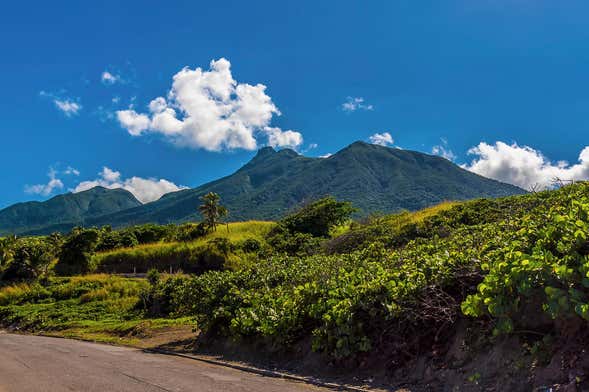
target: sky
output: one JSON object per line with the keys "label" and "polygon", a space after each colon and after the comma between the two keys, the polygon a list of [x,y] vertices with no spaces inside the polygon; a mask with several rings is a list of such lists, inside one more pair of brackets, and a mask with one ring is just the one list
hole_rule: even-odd
{"label": "sky", "polygon": [[254,156],[259,147],[292,148],[307,156],[327,156],[358,140],[439,155],[477,173],[528,188],[549,186],[553,178],[581,180],[589,178],[589,50],[588,2],[578,1],[508,0],[404,1],[192,1],[8,2],[0,15],[0,85],[5,98],[0,100],[0,164],[3,168],[0,209],[19,201],[43,200],[60,193],[88,189],[96,185],[127,188],[145,203],[167,192],[198,185],[232,173]]}

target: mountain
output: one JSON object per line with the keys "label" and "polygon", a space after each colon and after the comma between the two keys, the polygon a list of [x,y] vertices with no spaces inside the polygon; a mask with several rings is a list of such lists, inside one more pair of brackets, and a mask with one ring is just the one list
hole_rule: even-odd
{"label": "mountain", "polygon": [[195,188],[170,193],[151,203],[141,204],[128,191],[97,188],[76,194],[57,196],[45,202],[21,203],[0,211],[0,233],[15,232],[33,234],[67,230],[76,225],[96,226],[109,225],[119,227],[150,222],[164,224],[200,220],[197,210],[201,196],[209,192],[216,192],[221,196],[222,204],[228,208],[231,220],[271,220],[279,218],[303,203],[327,195],[332,195],[341,200],[351,201],[363,216],[372,212],[394,212],[402,209],[415,210],[446,200],[462,200],[484,197],[496,197],[526,193],[520,188],[483,177],[463,169],[442,157],[360,142],[356,142],[327,158],[315,158],[305,157],[290,149],[276,151],[270,147],[262,148],[250,162],[231,175]]}
{"label": "mountain", "polygon": [[129,192],[122,189],[108,189],[101,187],[96,187],[89,190],[77,193],[69,193],[56,196],[44,202],[33,201],[15,204],[0,211],[0,234],[14,233],[19,234],[43,234],[55,231],[66,231],[77,225],[85,225],[87,220],[103,215],[139,206],[142,204]]}
{"label": "mountain", "polygon": [[526,193],[521,188],[486,178],[465,170],[443,158],[417,152],[385,147],[361,142],[356,142],[327,158],[313,158],[305,157],[289,149],[277,151],[270,147],[262,148],[252,160],[233,174],[198,187],[167,194],[158,200],[135,208],[97,218],[88,222],[97,225],[110,224],[114,226],[121,226],[150,222],[167,223],[201,219],[197,212],[199,197],[209,192],[217,192],[230,212],[230,220],[265,219],[277,219],[304,202],[330,194],[341,200],[351,201],[364,215],[373,212],[390,212],[403,209],[416,210],[446,200],[462,200],[483,197],[495,197]]}

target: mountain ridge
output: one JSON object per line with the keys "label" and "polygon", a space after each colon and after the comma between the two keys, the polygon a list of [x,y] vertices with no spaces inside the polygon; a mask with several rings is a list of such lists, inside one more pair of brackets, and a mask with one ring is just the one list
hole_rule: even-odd
{"label": "mountain ridge", "polygon": [[[199,186],[166,194],[156,201],[110,212],[85,217],[83,224],[91,226],[111,225],[117,227],[147,223],[176,223],[201,219],[196,210],[200,202],[199,197],[209,192],[217,192],[230,212],[229,220],[275,220],[298,206],[314,199],[328,195],[352,202],[362,215],[377,212],[387,213],[403,209],[415,210],[447,200],[463,200],[482,197],[496,197],[526,193],[518,187],[483,177],[468,171],[441,157],[420,152],[380,146],[358,141],[351,144],[327,158],[316,158],[306,157],[290,149],[275,150],[271,147],[262,147],[251,160],[232,174]],[[0,222],[0,232],[6,229]]]}
{"label": "mountain ridge", "polygon": [[39,231],[45,233],[45,227],[63,227],[67,230],[75,225],[82,224],[88,219],[105,214],[124,210],[141,205],[132,193],[121,188],[113,189],[108,189],[100,186],[96,186],[88,190],[76,193],[69,192],[65,194],[57,195],[45,201],[32,201],[16,203],[0,211],[0,234],[12,233],[19,234]]}

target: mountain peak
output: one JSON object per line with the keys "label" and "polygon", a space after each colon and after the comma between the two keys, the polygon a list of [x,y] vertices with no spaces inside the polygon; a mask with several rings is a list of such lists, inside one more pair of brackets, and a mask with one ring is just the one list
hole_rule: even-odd
{"label": "mountain peak", "polygon": [[265,146],[265,147],[260,148],[254,158],[260,158],[272,155],[276,153],[276,151],[273,147],[269,146]]}
{"label": "mountain peak", "polygon": [[350,144],[349,147],[364,147],[369,146],[372,144],[362,141],[358,140]]}

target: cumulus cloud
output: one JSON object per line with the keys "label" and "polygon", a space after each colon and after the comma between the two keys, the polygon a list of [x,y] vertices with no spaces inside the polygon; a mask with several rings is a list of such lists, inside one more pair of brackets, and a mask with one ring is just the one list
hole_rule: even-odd
{"label": "cumulus cloud", "polygon": [[286,147],[295,148],[300,145],[303,141],[302,135],[299,133],[291,130],[283,131],[279,128],[267,127],[264,129],[268,136],[268,145],[275,147]]}
{"label": "cumulus cloud", "polygon": [[106,85],[112,85],[118,82],[122,82],[121,76],[110,72],[105,70],[101,75],[101,82]]}
{"label": "cumulus cloud", "polygon": [[456,156],[453,151],[449,148],[447,140],[445,138],[441,138],[441,144],[433,146],[432,149],[432,154],[440,156],[450,161],[454,161],[456,158]]}
{"label": "cumulus cloud", "polygon": [[384,133],[376,133],[369,137],[370,142],[373,144],[381,145],[382,146],[393,145],[394,141],[390,133],[386,132],[382,132]]}
{"label": "cumulus cloud", "polygon": [[184,68],[174,76],[172,86],[166,97],[157,97],[148,104],[148,113],[138,113],[133,108],[117,111],[117,118],[121,126],[134,136],[139,136],[148,133],[160,134],[177,145],[216,151],[227,149],[239,149],[253,150],[257,148],[257,136],[261,135],[267,137],[269,146],[298,146],[304,141],[301,133],[291,130],[283,131],[279,128],[271,127],[270,123],[274,115],[281,114],[266,92],[266,86],[262,84],[251,85],[237,82],[233,78],[228,60],[222,58],[211,62],[209,70]]}
{"label": "cumulus cloud", "polygon": [[516,185],[526,189],[537,187],[544,188],[550,188],[555,178],[565,181],[589,180],[589,146],[585,147],[579,154],[578,163],[570,164],[565,161],[552,162],[539,151],[529,146],[520,146],[516,143],[508,144],[498,141],[494,144],[489,144],[482,142],[467,152],[475,157],[470,163],[462,166],[465,168],[480,175]]}
{"label": "cumulus cloud", "polygon": [[179,186],[167,180],[163,179],[134,177],[123,179],[120,172],[111,169],[107,167],[103,167],[102,171],[98,175],[97,179],[88,181],[84,181],[78,184],[73,190],[75,193],[91,189],[97,186],[101,186],[110,189],[121,188],[131,192],[140,202],[145,203],[156,200],[165,194],[183,189],[188,189],[184,186]]}
{"label": "cumulus cloud", "polygon": [[358,110],[371,111],[374,109],[372,104],[366,104],[363,97],[352,97],[350,96],[346,98],[346,101],[341,106],[342,110],[346,112],[354,112]]}

